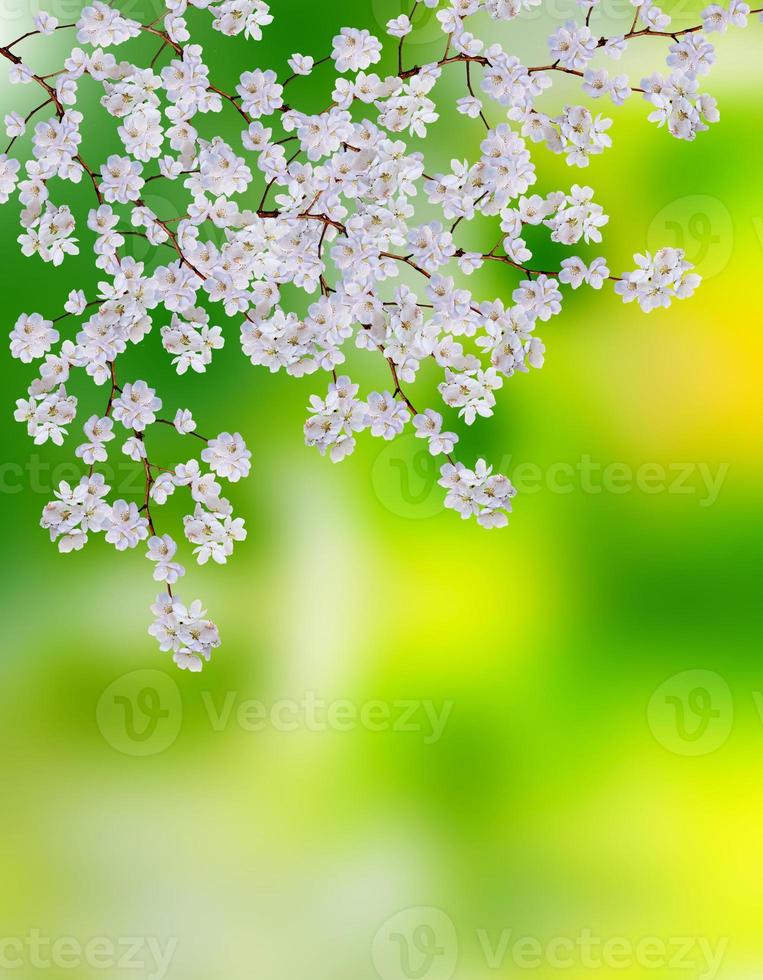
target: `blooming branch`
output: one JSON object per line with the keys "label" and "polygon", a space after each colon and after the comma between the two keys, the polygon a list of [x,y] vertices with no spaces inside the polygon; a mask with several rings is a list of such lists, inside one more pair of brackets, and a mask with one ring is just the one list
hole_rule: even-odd
{"label": "blooming branch", "polygon": [[[561,74],[579,80],[587,99],[607,98],[617,107],[636,93],[648,104],[650,120],[678,139],[693,140],[719,118],[716,102],[699,85],[716,58],[709,35],[744,26],[755,11],[741,0],[707,6],[699,24],[674,30],[660,7],[636,0],[630,27],[617,37],[595,34],[598,0],[579,0],[583,21],[562,24],[548,39],[549,63],[529,66],[496,42],[487,44],[471,30],[477,14],[510,21],[540,0],[421,0],[386,25],[397,72],[383,77],[369,70],[383,60],[384,43],[365,29],[343,27],[321,58],[294,53],[281,83],[273,70],[244,71],[232,93],[214,84],[186,18],[188,0],[170,0],[157,20],[143,25],[96,0],[70,25],[38,13],[33,29],[0,48],[12,82],[42,90],[44,100],[27,112],[4,117],[9,144],[0,156],[0,203],[19,198],[22,252],[57,266],[80,249],[76,220],[69,206],[52,202],[50,180],[90,183],[95,201],[85,220],[101,281],[94,298],[72,289],[60,317],[23,312],[11,332],[11,354],[40,368],[15,413],[36,443],[62,444],[77,413],[77,400],[65,387],[77,368],[108,390],[101,414],[86,419],[75,455],[86,469],[76,487],[62,481],[40,521],[62,553],[78,550],[97,532],[120,551],[145,543],[155,580],[163,584],[149,631],[181,668],[199,671],[221,640],[198,600],[186,607],[172,589],[185,572],[174,537],[159,530],[159,510],[177,490],[191,496],[182,531],[198,563],[225,563],[247,534],[221,487],[249,475],[251,454],[239,432],[203,437],[188,409],[163,417],[163,400],[146,379],[125,380],[120,356],[156,328],[178,374],[203,373],[225,341],[222,327],[209,321],[212,303],[239,322],[241,348],[252,364],[297,377],[324,373],[319,394],[311,395],[304,439],[336,463],[352,453],[361,432],[390,441],[410,427],[439,458],[446,506],[488,528],[506,526],[516,490],[480,458],[470,468],[455,458],[459,435],[446,429],[442,411],[453,410],[466,426],[494,413],[496,393],[513,374],[543,366],[545,348],[536,328],[561,312],[564,289],[613,287],[625,302],[636,300],[645,312],[691,295],[700,282],[679,248],[635,255],[636,268],[613,276],[603,255],[584,261],[575,246],[600,243],[608,218],[587,185],[532,194],[537,177],[532,144],[564,156],[569,167],[582,168],[611,145],[611,120],[581,104],[564,104],[555,116],[540,111],[536,102]],[[440,117],[434,95],[444,71],[462,72],[464,91],[454,108],[485,127],[478,160],[452,160],[449,172],[428,175],[422,152],[409,148],[406,138],[424,138]],[[79,84],[86,76],[100,85],[102,108],[114,122],[124,151],[94,165],[80,153],[84,116],[76,109]],[[215,31],[259,41],[272,16],[265,0],[193,0],[193,7],[208,10]],[[137,501],[113,500],[100,472],[117,429],[124,432],[123,452],[143,471],[143,491]],[[610,70],[631,42],[652,37],[668,43],[667,70],[634,83]],[[407,66],[405,43],[420,5],[434,9],[446,40],[443,56],[431,63]],[[60,68],[42,76],[16,51],[30,37],[74,30],[76,42]],[[203,443],[199,456],[160,466],[149,455],[150,430],[159,424]],[[489,261],[520,274],[510,296],[481,301],[462,283]],[[299,111],[299,79],[329,63],[335,70],[329,105],[317,114]],[[362,394],[345,367],[352,346],[386,365],[389,388]],[[180,183],[188,195],[181,217],[157,214],[142,195],[147,183]],[[555,268],[538,268],[525,237],[530,226],[547,228],[551,241],[575,250]],[[227,111],[243,122],[239,146],[198,135],[197,116]],[[416,408],[411,390],[424,361],[440,368],[440,406]],[[465,249],[462,230],[479,215],[493,222],[498,240],[492,248]],[[148,35],[160,43],[147,66],[109,52]],[[9,155],[33,117],[50,106],[50,117],[34,124],[31,158],[23,162]],[[306,316],[288,309],[281,292],[290,283],[312,298]],[[154,248],[147,264],[122,253],[127,236],[143,237]],[[423,221],[414,205],[421,199],[441,212],[442,220]],[[71,317],[80,323],[73,339],[62,339],[57,323]],[[264,190],[252,198],[258,170]],[[404,271],[416,288],[399,281]]]}

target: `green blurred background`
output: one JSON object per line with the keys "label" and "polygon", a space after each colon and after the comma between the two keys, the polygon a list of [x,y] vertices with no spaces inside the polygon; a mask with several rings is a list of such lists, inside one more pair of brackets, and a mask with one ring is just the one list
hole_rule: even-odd
{"label": "green blurred background", "polygon": [[[647,123],[644,103],[598,107],[613,118],[614,147],[580,172],[538,147],[539,193],[589,182],[610,217],[602,250],[615,273],[631,267],[634,250],[682,244],[707,280],[693,299],[647,317],[606,290],[568,295],[565,314],[539,329],[548,349],[544,370],[507,381],[494,419],[461,432],[462,460],[483,456],[514,478],[521,490],[509,530],[488,532],[445,511],[430,458],[409,435],[390,446],[364,436],[354,457],[336,467],[302,444],[308,395],[324,385],[253,370],[239,350],[237,321],[224,319],[227,341],[205,376],[175,377],[157,333],[124,358],[123,372],[156,384],[169,412],[190,406],[205,433],[239,428],[253,452],[253,475],[229,494],[250,531],[229,566],[189,569],[180,591],[186,600],[200,596],[221,630],[223,645],[202,675],[180,674],[146,634],[155,589],[142,550],[119,556],[100,539],[75,556],[60,556],[36,523],[55,481],[72,478],[73,445],[35,448],[11,415],[32,374],[8,355],[2,359],[5,549],[1,613],[7,629],[0,688],[2,762],[0,939],[40,935],[77,941],[154,937],[175,949],[167,976],[181,980],[347,980],[508,976],[701,977],[711,973],[632,957],[600,966],[520,966],[511,952],[515,939],[593,936],[634,945],[646,938],[728,944],[718,978],[752,980],[763,970],[759,909],[763,895],[760,670],[760,275],[763,205],[759,174],[763,26],[720,38],[718,64],[706,86],[720,102],[722,121],[688,145]],[[340,25],[376,28],[406,9],[398,0],[356,0],[336,4],[275,0],[276,21],[258,44],[211,33],[206,12],[191,12],[216,83],[231,91],[241,70],[270,66],[282,73],[292,51],[323,56]],[[84,220],[93,188],[53,185],[53,201],[73,203],[85,248],[56,271],[16,252],[17,202],[3,212],[5,330],[23,310],[56,316],[70,287],[96,289]],[[453,70],[440,87],[443,116],[425,143],[428,173],[477,154],[482,125],[444,108],[446,93],[462,94],[463,74]],[[575,6],[558,0],[541,14],[491,30],[528,63],[544,63],[546,36]],[[37,969],[27,958],[15,976],[150,977],[158,971],[65,963]],[[71,34],[26,41],[17,49],[38,72],[57,69]],[[291,104],[316,110],[329,102],[330,66],[289,87]],[[97,107],[82,154],[97,161],[118,147],[114,124]],[[438,58],[443,40],[426,13],[406,47],[409,63]],[[637,80],[660,67],[666,46],[646,38],[632,45],[624,64]],[[471,280],[479,295],[508,297],[519,277],[499,266]],[[382,363],[352,352],[349,371],[367,389],[389,385]],[[24,33],[37,7],[5,0],[2,38]],[[38,102],[31,86],[10,88],[3,72],[2,111],[28,111]],[[595,29],[612,34],[630,23],[630,3],[608,4]],[[333,718],[312,725],[299,705],[308,697],[335,705]],[[101,405],[104,393],[78,381],[80,423]],[[228,107],[204,124],[236,143],[237,115]],[[414,401],[436,407],[435,374],[423,373]],[[550,108],[579,97],[562,77],[545,100]],[[695,23],[701,3],[670,4],[678,26]],[[146,23],[161,9],[142,2],[119,6]],[[162,529],[180,536],[175,500],[160,515]],[[440,738],[431,732],[425,711],[446,712]],[[141,38],[129,50],[150,58],[158,45]],[[80,3],[43,6],[65,21]],[[510,950],[497,965],[488,954],[503,936]],[[117,484],[128,497],[139,485],[120,473]],[[95,107],[95,87],[82,85],[84,105]],[[173,201],[145,195],[159,210]],[[560,255],[540,244],[539,258]]]}

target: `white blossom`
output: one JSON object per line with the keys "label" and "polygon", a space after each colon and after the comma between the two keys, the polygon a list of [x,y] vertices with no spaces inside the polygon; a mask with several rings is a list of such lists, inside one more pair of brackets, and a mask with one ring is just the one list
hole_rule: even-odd
{"label": "white blossom", "polygon": [[122,422],[126,428],[141,431],[156,420],[156,412],[160,409],[162,404],[161,400],[155,396],[155,390],[151,388],[143,381],[125,384],[120,395],[113,402],[113,415],[115,419]]}
{"label": "white blossom", "polygon": [[428,439],[428,451],[434,456],[442,454],[449,455],[458,441],[457,434],[450,432],[442,432],[443,417],[432,409],[426,409],[424,413],[414,416],[413,421],[417,437]]}
{"label": "white blossom", "polygon": [[247,476],[251,467],[250,461],[251,453],[246,447],[240,433],[232,434],[225,432],[209,441],[207,446],[201,453],[202,460],[208,463],[214,473],[233,482]]}
{"label": "white blossom", "polygon": [[[186,606],[172,589],[184,572],[180,551],[189,549],[198,564],[225,564],[248,532],[221,489],[250,475],[252,454],[237,430],[205,438],[188,408],[163,417],[163,397],[144,380],[124,381],[165,356],[186,385],[230,369],[224,340],[233,332],[250,364],[307,382],[304,442],[335,463],[350,457],[360,437],[389,440],[412,431],[433,456],[445,456],[440,479],[447,507],[487,528],[505,526],[516,490],[482,458],[470,469],[453,455],[461,446],[456,428],[493,415],[504,382],[545,364],[544,324],[560,314],[568,290],[609,288],[648,312],[692,295],[700,281],[679,247],[635,254],[635,269],[613,276],[605,255],[587,256],[585,246],[601,246],[609,218],[590,186],[574,183],[548,188],[543,161],[547,149],[570,167],[583,168],[612,145],[613,120],[598,108],[618,107],[637,92],[648,119],[674,138],[691,142],[720,118],[717,103],[703,87],[717,57],[709,36],[746,26],[752,10],[744,0],[706,6],[696,25],[676,27],[658,5],[635,0],[629,22],[607,37],[598,0],[578,0],[577,14],[549,34],[546,64],[529,65],[504,45],[497,25],[538,9],[541,0],[421,0],[435,15],[448,47],[425,63],[414,64],[411,13],[391,17],[382,40],[362,25],[342,27],[325,50],[288,57],[289,74],[258,66],[256,48],[247,45],[248,62],[231,69],[233,91],[213,75],[195,35],[197,15],[225,36],[259,41],[274,16],[266,0],[171,0],[161,17],[145,25],[101,0],[92,0],[72,25],[38,11],[21,37],[1,44],[10,83],[39,96],[37,108],[22,104],[3,117],[9,144],[0,156],[0,205],[18,196],[16,241],[25,257],[59,267],[75,255],[92,255],[98,283],[86,293],[72,277],[62,313],[22,312],[9,329],[10,351],[32,375],[13,412],[35,444],[62,445],[77,414],[76,382],[91,378],[101,402],[89,411],[73,451],[85,473],[75,485],[60,482],[40,521],[62,553],[78,552],[98,532],[120,552],[146,541],[154,579],[164,584],[149,632],[181,669],[198,672],[221,640],[199,599]],[[113,499],[101,472],[118,425],[118,444],[140,483],[133,499]],[[637,83],[611,67],[628,50],[630,61],[644,36],[665,65]],[[454,131],[449,153],[433,165],[426,140],[435,124],[448,140],[455,112],[482,137],[473,153]],[[52,35],[64,51],[56,67],[39,76],[16,41]],[[481,279],[490,267],[502,294],[489,299],[465,286]],[[312,86],[325,86],[325,108],[317,110],[299,89],[313,72]],[[185,543],[159,525],[180,507]],[[102,130],[109,156],[94,159],[86,134]],[[140,53],[147,33],[162,41],[149,62]],[[421,377],[435,399],[424,410],[414,387]],[[70,201],[91,195],[88,209],[66,203],[70,184],[80,185]],[[172,456],[179,435],[200,452]],[[142,239],[145,259],[126,254],[132,238]],[[541,238],[551,242],[553,259],[539,260]],[[41,284],[34,303],[47,302],[47,289]],[[247,392],[235,390],[243,411]]]}
{"label": "white blossom", "polygon": [[136,547],[139,541],[148,537],[148,524],[147,519],[141,516],[135,503],[122,500],[116,500],[111,508],[108,517],[108,524],[105,537],[107,541],[113,544],[120,551]]}
{"label": "white blossom", "polygon": [[177,550],[177,545],[169,535],[166,534],[160,537],[155,535],[149,538],[147,558],[155,563],[153,578],[157,581],[163,581],[170,585],[175,584],[181,576],[185,574],[183,566],[173,560]]}
{"label": "white blossom", "polygon": [[512,510],[511,500],[516,494],[516,490],[506,476],[498,474],[494,475],[483,459],[479,459],[472,471],[459,462],[455,464],[447,463],[442,468],[439,484],[447,490],[445,506],[456,511],[464,520],[476,515],[478,524],[487,528],[502,527],[509,523],[507,513]]}
{"label": "white blossom", "polygon": [[340,34],[334,37],[332,56],[338,72],[356,71],[367,68],[381,59],[381,45],[378,39],[371,35],[367,29],[360,30],[345,27],[341,30]]}
{"label": "white blossom", "polygon": [[194,432],[196,428],[196,423],[189,409],[178,409],[174,418],[173,424],[178,433],[182,435]]}
{"label": "white blossom", "polygon": [[402,38],[410,34],[413,28],[409,18],[407,14],[402,14],[397,17],[387,21],[386,28],[388,35],[395,37]]}
{"label": "white blossom", "polygon": [[59,333],[53,326],[52,321],[46,320],[38,313],[20,315],[10,334],[10,347],[12,355],[26,363],[44,356],[59,338]]}

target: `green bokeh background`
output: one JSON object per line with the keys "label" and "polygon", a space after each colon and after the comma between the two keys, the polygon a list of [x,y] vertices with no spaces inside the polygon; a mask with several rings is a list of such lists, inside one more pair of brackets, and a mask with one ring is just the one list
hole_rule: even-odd
{"label": "green bokeh background", "polygon": [[[612,110],[614,147],[580,172],[538,147],[539,193],[589,181],[610,217],[603,252],[618,273],[640,248],[682,244],[707,279],[694,299],[646,316],[607,292],[569,295],[565,313],[540,329],[548,349],[544,370],[506,382],[495,418],[461,433],[464,460],[483,455],[523,485],[509,530],[486,532],[446,511],[428,458],[410,436],[391,447],[365,436],[355,456],[337,467],[303,445],[305,406],[317,383],[254,370],[239,351],[237,322],[223,318],[227,341],[205,376],[175,377],[157,334],[124,358],[124,371],[156,385],[169,411],[190,406],[204,432],[239,428],[253,452],[254,473],[229,494],[250,533],[227,568],[190,566],[180,594],[201,597],[222,631],[223,646],[201,676],[177,673],[146,632],[154,589],[142,550],[119,556],[100,539],[75,556],[60,556],[36,523],[54,480],[72,478],[73,446],[35,448],[10,417],[32,374],[8,355],[2,361],[4,560],[1,599],[6,635],[0,678],[0,737],[4,790],[0,821],[0,937],[157,937],[179,941],[168,977],[179,980],[364,980],[377,976],[371,945],[380,925],[402,909],[441,908],[458,935],[458,980],[560,973],[552,969],[489,968],[476,931],[551,939],[591,931],[602,938],[728,938],[720,980],[751,980],[763,970],[761,817],[760,614],[760,275],[763,217],[760,165],[762,26],[720,38],[718,63],[707,86],[720,102],[722,121],[688,145],[649,125],[640,99]],[[274,0],[275,21],[260,44],[211,33],[206,12],[191,12],[217,84],[232,91],[238,73],[257,66],[283,69],[292,51],[324,56],[339,25],[377,27],[405,9],[397,0],[358,0],[335,4]],[[442,738],[429,745],[424,732],[248,729],[235,720],[241,702],[303,698],[308,691],[327,701],[453,701]],[[53,200],[73,202],[85,248],[56,271],[16,252],[17,203],[3,208],[5,329],[24,311],[56,316],[70,287],[96,290],[83,219],[93,188],[54,187]],[[429,173],[477,153],[482,124],[445,111],[423,145]],[[545,37],[575,6],[558,0],[552,12],[492,29],[528,63],[543,63]],[[154,686],[167,710],[154,741],[130,742],[111,694],[137,695]],[[82,145],[86,160],[99,160],[118,147],[114,123],[96,109]],[[71,35],[25,41],[18,50],[39,72],[56,69]],[[330,100],[330,68],[290,87],[292,105],[318,110]],[[692,467],[686,486],[647,491],[635,476],[647,465]],[[624,63],[636,79],[661,66],[662,42],[634,42]],[[620,484],[575,476],[558,492],[558,464],[622,467]],[[7,971],[16,976],[143,977],[151,971],[94,968]],[[519,276],[499,266],[472,280],[481,295],[508,297]],[[594,971],[600,977],[701,977],[701,972],[641,965]],[[354,352],[349,368],[366,389],[388,385],[383,363]],[[426,21],[407,52],[418,63],[440,56],[443,40]],[[1,36],[10,40],[27,30],[36,6],[6,3]],[[3,72],[2,111],[32,109],[37,91],[8,85]],[[610,34],[629,23],[630,3],[610,3],[598,25]],[[205,124],[235,143],[238,116],[227,106]],[[81,422],[102,403],[103,391],[76,384]],[[710,722],[702,738],[687,737],[665,692],[685,703],[690,734]],[[546,98],[549,108],[579,97],[562,77]],[[680,24],[694,23],[701,3],[666,4]],[[421,405],[434,405],[435,375],[426,373],[414,390]],[[703,488],[700,465],[724,477],[715,500]],[[124,8],[145,23],[161,11],[142,1]],[[227,700],[235,709],[221,732],[209,716]],[[179,536],[179,511],[168,504],[161,528]],[[157,45],[143,37],[124,50],[150,57]],[[455,68],[440,91],[461,94],[462,74]],[[81,5],[64,1],[46,8],[65,20]],[[95,87],[82,86],[84,105],[95,107]],[[171,432],[151,444],[174,453]]]}

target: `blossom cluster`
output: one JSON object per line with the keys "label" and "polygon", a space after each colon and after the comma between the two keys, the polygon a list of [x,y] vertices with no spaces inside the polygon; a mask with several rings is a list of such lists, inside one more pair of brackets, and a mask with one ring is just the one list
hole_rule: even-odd
{"label": "blossom cluster", "polygon": [[[361,433],[389,441],[410,430],[440,459],[445,506],[489,529],[506,525],[515,491],[509,479],[478,458],[471,468],[454,458],[459,438],[442,415],[449,410],[467,426],[494,413],[497,393],[512,375],[543,366],[545,347],[537,328],[561,312],[565,289],[613,287],[626,303],[635,299],[645,312],[691,295],[699,282],[679,248],[634,255],[636,269],[612,276],[605,256],[583,259],[580,245],[600,245],[608,217],[584,183],[538,194],[537,144],[580,170],[612,144],[612,120],[585,104],[559,103],[548,113],[554,82],[565,74],[578,80],[586,103],[604,98],[617,107],[636,92],[649,104],[648,118],[678,139],[691,140],[719,118],[716,103],[699,85],[716,58],[710,36],[745,24],[754,11],[742,0],[707,6],[698,25],[675,29],[668,15],[648,0],[633,0],[633,17],[618,36],[596,33],[599,0],[579,0],[582,15],[551,33],[546,64],[528,65],[494,39],[490,23],[516,19],[540,0],[421,0],[386,24],[386,39],[359,27],[343,27],[320,57],[294,52],[281,76],[272,69],[243,70],[231,92],[213,84],[202,47],[193,41],[194,18],[208,16],[213,30],[258,41],[274,18],[266,0],[169,0],[161,16],[147,25],[95,0],[69,25],[41,12],[27,33],[0,48],[11,81],[41,95],[42,103],[4,118],[9,145],[0,156],[0,203],[19,200],[22,253],[58,267],[86,241],[102,278],[92,295],[73,288],[59,317],[24,311],[10,331],[11,354],[39,369],[14,413],[36,444],[62,444],[74,426],[78,405],[66,386],[77,369],[105,390],[103,410],[83,420],[75,455],[84,468],[78,485],[61,482],[40,521],[62,552],[78,551],[98,532],[119,551],[142,546],[163,591],[154,603],[150,632],[181,668],[198,671],[221,640],[198,599],[186,606],[173,589],[185,573],[176,539],[157,530],[157,512],[176,491],[189,499],[182,530],[197,563],[225,563],[247,532],[222,488],[249,475],[251,454],[238,431],[203,437],[189,409],[175,406],[168,412],[150,377],[125,376],[121,355],[155,330],[176,373],[202,374],[231,336],[210,310],[218,306],[237,325],[242,352],[255,365],[297,377],[318,374],[304,427],[305,442],[336,463],[351,454]],[[484,129],[476,159],[453,158],[446,172],[428,173],[422,141],[441,117],[440,79],[461,71],[465,92],[450,107]],[[86,161],[80,148],[89,123],[78,109],[81,82],[94,81],[122,148],[101,161]],[[408,64],[404,42],[413,30],[419,2],[434,10],[445,41],[442,56],[426,64]],[[115,442],[145,475],[142,500],[115,499],[99,470]],[[634,83],[612,67],[629,46],[651,36],[667,45],[666,70]],[[61,68],[41,75],[16,49],[29,38],[61,31],[73,41]],[[201,452],[159,466],[149,451],[152,430],[161,424],[202,444]],[[484,300],[463,284],[487,263],[500,263],[516,280],[503,297]],[[187,202],[179,214],[157,214],[142,196],[151,180],[183,186]],[[298,109],[300,79],[330,69],[330,105],[318,113]],[[93,206],[83,217],[53,199],[52,180],[92,184]],[[377,361],[388,381],[363,394],[347,366],[353,347]],[[550,241],[573,250],[555,269],[535,268],[531,227],[546,228]],[[440,371],[438,406],[415,408],[410,390],[425,363]],[[200,136],[201,117],[225,111],[242,123],[238,140]],[[491,248],[465,248],[463,229],[478,217],[494,222],[498,242]],[[148,263],[124,254],[126,235],[143,237],[152,247]],[[309,296],[304,316],[287,307],[288,285]],[[142,38],[161,45],[150,60],[130,55]],[[32,153],[22,162],[11,151],[26,134]]]}

